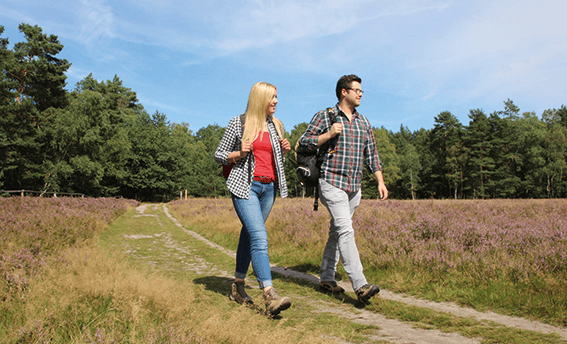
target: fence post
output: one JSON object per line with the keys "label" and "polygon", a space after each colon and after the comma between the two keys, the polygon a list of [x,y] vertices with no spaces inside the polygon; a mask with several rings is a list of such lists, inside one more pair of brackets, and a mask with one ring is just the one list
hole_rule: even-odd
{"label": "fence post", "polygon": [[187,200],[187,188],[185,191],[185,200]]}

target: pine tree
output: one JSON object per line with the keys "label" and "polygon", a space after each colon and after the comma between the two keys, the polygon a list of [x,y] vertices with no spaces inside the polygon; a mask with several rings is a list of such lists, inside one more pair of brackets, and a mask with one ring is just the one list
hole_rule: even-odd
{"label": "pine tree", "polygon": [[490,139],[490,125],[487,116],[481,109],[471,110],[469,116],[471,120],[465,134],[465,145],[467,148],[469,157],[466,170],[469,178],[466,188],[472,198],[484,198],[489,196],[487,192],[487,185],[491,179],[495,166],[491,153],[493,148],[493,144]]}
{"label": "pine tree", "polygon": [[52,126],[52,121],[46,110],[64,108],[67,104],[65,86],[65,73],[71,65],[65,60],[54,57],[62,50],[63,46],[54,35],[46,36],[40,27],[21,24],[18,29],[24,34],[26,41],[15,44],[12,51],[7,49],[8,39],[0,40],[0,63],[2,70],[0,110],[0,137],[1,141],[0,166],[0,179],[5,189],[37,189],[42,187],[44,183],[43,163],[46,159],[43,148],[50,139],[43,134]]}

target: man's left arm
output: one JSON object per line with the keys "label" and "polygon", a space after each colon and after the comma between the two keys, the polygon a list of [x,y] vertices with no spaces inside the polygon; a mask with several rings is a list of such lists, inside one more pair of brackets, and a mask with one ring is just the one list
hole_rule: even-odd
{"label": "man's left arm", "polygon": [[388,198],[388,190],[384,182],[382,170],[378,170],[372,174],[377,181],[378,183],[378,188],[380,195],[380,200],[384,200]]}
{"label": "man's left arm", "polygon": [[385,184],[382,171],[382,164],[378,155],[376,142],[373,131],[371,127],[369,122],[365,118],[365,123],[367,130],[369,140],[367,140],[364,153],[367,162],[372,173],[374,177],[378,183],[378,189],[380,196],[380,200],[384,200],[388,198],[388,190]]}

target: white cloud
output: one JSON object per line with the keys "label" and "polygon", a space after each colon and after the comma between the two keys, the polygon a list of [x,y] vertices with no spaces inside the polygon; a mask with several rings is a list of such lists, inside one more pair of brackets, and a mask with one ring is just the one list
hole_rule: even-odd
{"label": "white cloud", "polygon": [[289,1],[272,1],[254,0],[252,6],[248,6],[236,16],[237,20],[230,22],[217,45],[218,50],[229,52],[235,52],[248,49],[261,48],[276,43],[284,43],[307,38],[314,39],[332,35],[339,35],[360,28],[360,32],[356,31],[353,35],[353,41],[361,38],[356,36],[365,30],[365,22],[374,20],[378,18],[403,16],[425,11],[442,10],[450,6],[451,2],[415,1],[399,1],[394,3],[387,1],[349,1],[347,6],[343,0]]}
{"label": "white cloud", "polygon": [[[15,1],[10,7],[9,3],[1,4],[0,2],[0,18],[4,17],[11,21],[16,19],[19,23],[23,22],[28,23],[33,23],[33,19],[28,15],[20,8]],[[7,24],[0,24],[6,28]]]}
{"label": "white cloud", "polygon": [[366,24],[380,18],[413,15],[424,11],[443,10],[451,6],[452,2],[423,0],[392,2],[387,1],[353,0],[346,6],[343,0],[291,0],[287,1],[255,0],[236,2],[229,0],[212,0],[205,2],[190,2],[173,0],[155,1],[135,1],[109,2],[105,0],[81,0],[71,5],[64,3],[58,5],[62,13],[70,10],[75,25],[57,30],[86,46],[89,51],[106,55],[104,59],[109,60],[115,58],[113,49],[120,50],[119,44],[112,45],[111,40],[164,48],[174,51],[192,53],[191,61],[206,60],[281,44],[306,40],[315,40],[329,36],[337,36],[351,31],[353,40],[360,40],[362,44],[375,44],[372,40],[364,43]]}
{"label": "white cloud", "polygon": [[81,0],[74,6],[73,11],[76,18],[75,22],[79,28],[77,32],[77,40],[83,43],[90,49],[96,49],[106,45],[108,41],[115,37],[114,28],[115,17],[110,6],[103,0]]}
{"label": "white cloud", "polygon": [[[137,80],[131,87],[142,95],[147,83],[156,88],[185,90],[187,83],[175,84],[179,80],[198,76],[215,86],[225,78],[229,68],[233,78],[245,83],[255,78],[274,78],[277,83],[294,85],[289,94],[305,102],[317,102],[322,97],[333,98],[320,83],[328,83],[332,89],[335,78],[342,73],[359,73],[368,92],[363,106],[380,110],[386,102],[393,100],[389,107],[395,111],[415,116],[427,110],[429,118],[440,111],[466,107],[500,107],[504,99],[532,99],[549,107],[559,107],[565,93],[564,81],[567,74],[567,3],[559,0],[482,0],[469,2],[450,0],[350,0],[216,0],[198,1],[176,0],[58,0],[30,1],[5,0],[0,3],[0,18],[17,31],[17,23],[25,22],[42,27],[45,33],[58,35],[70,54],[66,57],[73,65],[68,73],[70,79],[82,79],[90,69],[99,80],[118,74],[123,80]],[[143,103],[165,108],[151,92]],[[308,81],[307,85],[295,86],[298,77]],[[182,112],[176,104],[168,112]],[[173,104],[186,95],[170,100]],[[282,100],[281,112],[286,111]]]}
{"label": "white cloud", "polygon": [[[88,76],[91,72],[74,66],[75,65],[71,65],[71,67],[67,70],[66,75],[68,79],[67,82],[73,82],[75,83],[83,79]],[[69,89],[73,89],[75,85],[69,85],[70,84],[67,85]]]}
{"label": "white cloud", "polygon": [[530,97],[542,90],[563,88],[560,75],[565,75],[565,68],[557,69],[567,57],[567,4],[548,0],[539,2],[527,1],[488,1],[477,5],[475,11],[467,13],[465,18],[446,27],[437,39],[425,41],[421,46],[422,51],[407,63],[408,70],[419,83],[414,84],[410,93],[420,93],[433,95],[438,91],[447,102],[460,103],[480,98],[505,100],[509,97],[522,96]]}

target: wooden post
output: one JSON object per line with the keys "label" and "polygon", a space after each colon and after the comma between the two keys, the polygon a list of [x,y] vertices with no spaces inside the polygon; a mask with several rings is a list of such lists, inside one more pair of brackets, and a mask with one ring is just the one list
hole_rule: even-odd
{"label": "wooden post", "polygon": [[185,191],[185,200],[187,200],[187,188]]}

